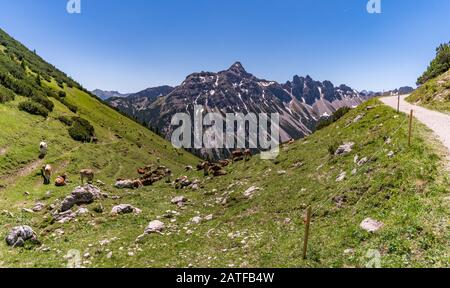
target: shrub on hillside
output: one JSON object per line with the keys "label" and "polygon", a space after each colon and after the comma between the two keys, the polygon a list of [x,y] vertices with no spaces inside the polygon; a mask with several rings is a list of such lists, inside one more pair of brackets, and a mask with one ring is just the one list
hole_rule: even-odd
{"label": "shrub on hillside", "polygon": [[64,91],[59,91],[58,96],[62,98],[65,98],[66,96],[66,92]]}
{"label": "shrub on hillside", "polygon": [[22,102],[18,105],[19,110],[27,112],[33,115],[40,115],[44,117],[47,117],[49,113],[49,110],[42,105],[36,102],[30,100],[26,100],[28,101]]}
{"label": "shrub on hillside", "polygon": [[418,78],[417,84],[422,85],[433,78],[437,77],[450,70],[450,42],[445,44],[441,44],[436,50],[436,58],[432,61],[427,69],[422,76]]}
{"label": "shrub on hillside", "polygon": [[94,136],[94,127],[86,120],[82,118],[78,117],[74,117],[72,118],[73,122],[72,127],[69,128],[69,133],[72,138],[77,141],[83,142],[87,142],[91,141],[92,136]]}
{"label": "shrub on hillside", "polygon": [[61,116],[57,118],[58,120],[67,126],[72,126],[73,122],[73,120],[69,117],[65,116]]}
{"label": "shrub on hillside", "polygon": [[4,103],[9,101],[14,100],[15,96],[15,95],[12,91],[7,88],[4,87],[0,85],[0,103]]}
{"label": "shrub on hillside", "polygon": [[34,95],[31,99],[35,102],[40,104],[45,107],[48,111],[52,112],[54,108],[54,104],[52,101],[45,97],[40,95]]}

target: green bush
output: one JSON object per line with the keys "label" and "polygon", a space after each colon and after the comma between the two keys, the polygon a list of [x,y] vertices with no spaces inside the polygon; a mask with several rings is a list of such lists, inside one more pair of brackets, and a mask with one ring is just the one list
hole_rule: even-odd
{"label": "green bush", "polygon": [[15,99],[15,94],[11,90],[0,85],[0,103],[4,103]]}
{"label": "green bush", "polygon": [[29,100],[20,103],[18,107],[19,107],[19,110],[27,112],[33,115],[40,115],[44,117],[47,117],[49,113],[49,110],[42,105],[36,102]]}
{"label": "green bush", "polygon": [[94,137],[94,127],[86,120],[82,118],[78,117],[72,117],[73,123],[71,128],[69,128],[69,133],[72,138],[77,141],[84,142],[90,142],[92,137],[93,135]]}
{"label": "green bush", "polygon": [[34,95],[31,99],[35,102],[40,104],[45,107],[48,111],[52,112],[54,108],[54,104],[52,101],[45,97],[40,95]]}
{"label": "green bush", "polygon": [[66,92],[64,91],[60,91],[58,94],[59,97],[61,98],[65,98],[66,96]]}
{"label": "green bush", "polygon": [[67,126],[72,126],[73,122],[73,120],[69,117],[65,116],[61,116],[57,118],[58,120]]}

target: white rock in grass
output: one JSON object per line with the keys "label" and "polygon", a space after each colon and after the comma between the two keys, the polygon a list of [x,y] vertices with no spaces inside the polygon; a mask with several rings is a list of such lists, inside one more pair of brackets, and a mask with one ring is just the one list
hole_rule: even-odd
{"label": "white rock in grass", "polygon": [[191,221],[191,222],[195,224],[199,224],[201,223],[203,219],[199,216],[196,216],[192,218]]}
{"label": "white rock in grass", "polygon": [[368,232],[373,233],[381,229],[384,225],[382,222],[369,218],[363,220],[360,226],[362,229]]}
{"label": "white rock in grass", "polygon": [[150,222],[146,229],[145,228],[145,232],[146,234],[157,233],[161,233],[165,228],[165,224],[162,222],[158,220],[153,220],[155,221]]}
{"label": "white rock in grass", "polygon": [[335,155],[343,155],[347,154],[351,152],[355,144],[354,142],[350,142],[346,143],[342,144],[344,145],[339,146],[337,150],[335,151]]}
{"label": "white rock in grass", "polygon": [[262,189],[255,186],[253,186],[249,188],[244,192],[244,196],[249,199],[252,198],[257,191],[261,190]]}
{"label": "white rock in grass", "polygon": [[340,173],[336,179],[336,182],[343,182],[341,181],[345,180],[347,174],[346,172],[342,172],[341,175]]}

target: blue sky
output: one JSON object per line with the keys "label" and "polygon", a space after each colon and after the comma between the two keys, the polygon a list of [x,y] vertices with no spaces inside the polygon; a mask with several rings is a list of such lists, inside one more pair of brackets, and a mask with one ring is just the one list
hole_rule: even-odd
{"label": "blue sky", "polygon": [[384,90],[406,85],[413,85],[433,57],[437,45],[450,40],[450,0],[381,0],[383,14],[368,14],[366,8],[367,0],[126,0],[81,0],[82,14],[67,14],[66,9],[67,0],[0,0],[0,27],[76,80],[89,89],[99,88],[124,92],[135,92],[148,87],[166,84],[179,85],[189,73],[201,71],[219,71],[227,68],[235,61],[241,61],[248,71],[261,78],[283,82],[291,79],[293,75],[309,75],[318,80],[330,80],[336,84],[345,83],[357,89]]}

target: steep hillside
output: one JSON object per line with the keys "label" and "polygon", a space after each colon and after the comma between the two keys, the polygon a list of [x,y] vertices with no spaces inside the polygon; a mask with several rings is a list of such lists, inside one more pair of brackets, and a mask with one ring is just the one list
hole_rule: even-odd
{"label": "steep hillside", "polygon": [[[159,182],[154,186],[131,190],[118,190],[110,186],[111,180],[119,175],[133,177],[134,160],[143,165],[144,159],[130,159],[131,144],[125,144],[129,149],[128,156],[122,143],[108,144],[118,163],[95,150],[90,144],[71,153],[67,147],[50,156],[59,168],[66,164],[58,158],[69,159],[66,170],[70,172],[93,162],[100,167],[99,179],[108,183],[101,189],[110,196],[85,207],[91,212],[67,224],[51,223],[48,210],[35,213],[23,212],[22,208],[32,208],[38,200],[46,205],[57,203],[74,187],[75,183],[66,188],[44,187],[34,173],[18,178],[14,185],[1,192],[0,210],[8,210],[0,216],[2,236],[14,224],[30,224],[36,231],[43,246],[12,249],[0,244],[1,266],[40,267],[64,267],[68,264],[67,253],[82,255],[81,265],[88,267],[364,267],[371,259],[374,249],[380,253],[382,267],[447,267],[450,259],[448,183],[440,161],[438,147],[428,141],[429,133],[422,125],[415,123],[412,147],[407,146],[407,117],[381,105],[378,101],[373,100],[347,114],[337,122],[300,141],[283,147],[280,157],[275,161],[264,161],[255,156],[248,162],[239,162],[226,168],[228,175],[218,178],[204,177],[202,172],[175,172],[176,176],[185,175],[191,180],[199,179],[198,187],[176,190],[173,185]],[[312,205],[314,212],[307,260],[302,260],[301,251],[304,228],[303,216],[308,205]],[[59,124],[50,120],[45,129],[31,116],[23,115],[14,108],[15,102],[0,108],[35,124],[38,131],[60,130]],[[110,216],[111,207],[121,203],[128,203],[142,209],[142,214]],[[161,234],[151,234],[136,242],[149,222],[158,219],[166,225]],[[368,217],[384,222],[384,226],[375,233],[366,232],[358,226]],[[354,142],[353,149],[347,154],[339,156],[334,155],[338,146],[345,142]],[[176,196],[185,196],[188,200],[180,208],[170,202]],[[347,174],[341,182],[336,181],[343,171]],[[25,128],[30,122],[24,122],[23,132],[31,133]],[[103,214],[95,208],[102,205]],[[44,194],[49,190],[53,192],[48,197]],[[73,155],[66,158],[64,152]]]}
{"label": "steep hillside", "polygon": [[435,78],[430,80],[424,84],[420,87],[407,98],[409,102],[423,106],[438,111],[450,113],[450,70],[445,73]]}

